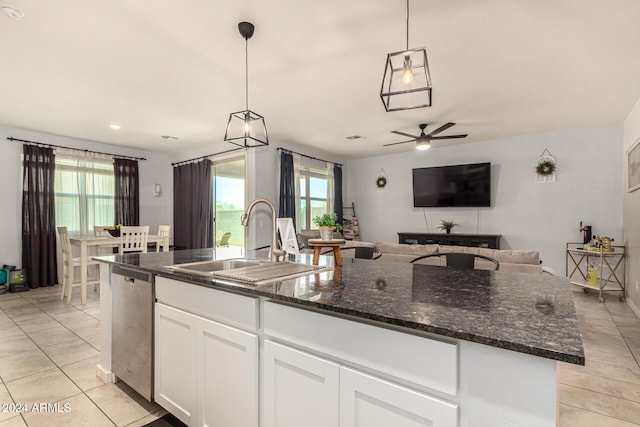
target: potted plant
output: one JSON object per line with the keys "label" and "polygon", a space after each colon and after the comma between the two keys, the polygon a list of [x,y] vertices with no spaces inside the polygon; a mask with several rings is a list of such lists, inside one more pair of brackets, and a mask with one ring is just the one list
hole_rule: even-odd
{"label": "potted plant", "polygon": [[342,227],[337,221],[337,215],[334,213],[325,213],[325,214],[317,216],[312,219],[313,223],[319,227],[321,239],[324,240],[331,240],[333,236],[333,231],[335,230],[342,233]]}
{"label": "potted plant", "polygon": [[447,234],[450,234],[453,227],[460,226],[452,220],[441,220],[441,225],[436,228],[446,231]]}

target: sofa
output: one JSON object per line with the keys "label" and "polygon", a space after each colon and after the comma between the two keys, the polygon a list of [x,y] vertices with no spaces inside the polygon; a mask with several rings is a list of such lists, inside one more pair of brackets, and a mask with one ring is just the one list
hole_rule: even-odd
{"label": "sofa", "polygon": [[[500,271],[540,274],[551,271],[542,267],[538,251],[528,250],[503,250],[473,247],[438,245],[440,244],[422,245],[392,244],[377,242],[375,246],[377,251],[381,254],[378,261],[409,262],[418,257],[437,253],[444,254],[453,252],[483,255],[497,260],[500,264]],[[445,265],[445,257],[431,257],[415,262],[432,265]],[[476,263],[476,269],[495,269],[494,263],[477,258]]]}
{"label": "sofa", "polygon": [[[538,251],[528,250],[502,250],[474,247],[454,246],[434,244],[425,245],[413,244],[395,244],[378,242],[374,243],[359,241],[346,241],[343,249],[360,246],[373,247],[376,252],[374,258],[378,261],[403,262],[409,262],[418,257],[438,253],[444,254],[453,252],[483,255],[497,260],[500,264],[500,271],[537,274],[545,273],[555,275],[552,270],[542,266]],[[309,238],[317,238],[311,231],[306,234],[298,234],[299,242],[303,244],[302,253],[313,253],[313,249],[305,246]],[[445,257],[431,257],[415,262],[420,264],[435,265],[446,265]],[[493,270],[496,266],[488,260],[477,259],[475,264],[477,269]],[[344,250],[342,254],[344,258],[354,257],[354,250]]]}

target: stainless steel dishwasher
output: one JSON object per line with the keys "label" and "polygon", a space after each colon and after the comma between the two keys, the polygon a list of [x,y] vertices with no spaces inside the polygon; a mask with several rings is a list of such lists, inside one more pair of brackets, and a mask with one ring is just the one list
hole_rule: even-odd
{"label": "stainless steel dishwasher", "polygon": [[148,400],[153,401],[153,310],[155,297],[152,274],[134,269],[113,265],[111,271],[112,307],[112,371],[120,379]]}

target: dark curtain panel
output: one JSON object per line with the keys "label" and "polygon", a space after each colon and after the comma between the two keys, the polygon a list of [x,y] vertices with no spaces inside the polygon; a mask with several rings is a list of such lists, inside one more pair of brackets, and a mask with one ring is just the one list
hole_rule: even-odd
{"label": "dark curtain panel", "polygon": [[336,214],[338,218],[338,223],[342,225],[343,223],[343,207],[342,184],[342,170],[341,166],[334,165],[334,209]]}
{"label": "dark curtain panel", "polygon": [[31,288],[55,285],[57,281],[56,237],[55,212],[54,181],[55,165],[53,149],[40,147],[32,145],[24,145],[23,177],[22,216],[22,266],[27,269],[27,280]]}
{"label": "dark curtain panel", "polygon": [[295,184],[295,180],[293,162],[293,155],[283,151],[281,152],[280,171],[280,182],[279,205],[279,211],[278,216],[281,218],[292,218],[293,220],[294,227],[297,231],[296,225],[295,204],[296,206]]}
{"label": "dark curtain panel", "polygon": [[205,160],[198,162],[175,167],[173,172],[174,180],[174,241],[176,249],[196,249],[213,247],[213,216],[212,169],[210,161]]}
{"label": "dark curtain panel", "polygon": [[121,224],[127,226],[135,226],[139,225],[139,185],[138,162],[135,160],[116,158],[114,160],[115,186],[115,224]]}

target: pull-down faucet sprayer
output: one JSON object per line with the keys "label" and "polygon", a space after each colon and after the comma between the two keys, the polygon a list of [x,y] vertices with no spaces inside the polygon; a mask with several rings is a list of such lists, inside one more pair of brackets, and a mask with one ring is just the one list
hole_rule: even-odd
{"label": "pull-down faucet sprayer", "polygon": [[270,208],[272,216],[272,241],[270,251],[270,257],[271,261],[278,261],[279,256],[285,255],[285,251],[278,248],[277,235],[277,216],[275,207],[271,201],[261,198],[259,198],[252,201],[247,208],[245,213],[241,216],[241,222],[243,226],[248,227],[248,222],[250,214],[252,210],[257,204],[261,203],[265,204]]}

